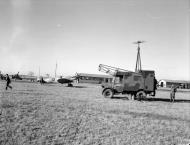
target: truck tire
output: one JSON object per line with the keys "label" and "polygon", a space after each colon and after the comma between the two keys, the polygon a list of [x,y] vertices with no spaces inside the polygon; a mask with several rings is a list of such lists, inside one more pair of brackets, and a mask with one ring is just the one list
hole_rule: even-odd
{"label": "truck tire", "polygon": [[111,89],[107,89],[102,92],[104,93],[102,93],[105,98],[112,98],[114,94],[112,90]]}
{"label": "truck tire", "polygon": [[137,100],[141,101],[141,100],[146,98],[146,93],[142,90],[141,90],[137,92],[135,96]]}

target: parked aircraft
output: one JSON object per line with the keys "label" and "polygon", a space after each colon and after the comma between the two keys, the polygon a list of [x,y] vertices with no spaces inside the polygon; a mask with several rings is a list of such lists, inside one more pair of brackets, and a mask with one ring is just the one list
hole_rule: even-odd
{"label": "parked aircraft", "polygon": [[55,83],[55,81],[56,83],[55,78],[51,77],[47,76],[49,77],[41,77],[43,76],[37,78],[37,82],[39,82],[43,84],[44,83]]}
{"label": "parked aircraft", "polygon": [[12,74],[12,79],[17,80],[22,80],[21,76],[19,75],[19,71],[17,74],[13,75]]}
{"label": "parked aircraft", "polygon": [[73,85],[73,83],[72,85],[73,81],[77,79],[75,76],[73,77],[61,77],[56,81],[59,83],[64,84],[68,84],[68,87],[72,87]]}
{"label": "parked aircraft", "polygon": [[1,73],[1,70],[0,73],[0,79],[2,80],[6,80],[6,76]]}
{"label": "parked aircraft", "polygon": [[79,79],[81,76],[76,73],[75,76],[59,77],[61,78],[57,79],[57,82],[63,84],[68,84],[68,87],[72,87],[73,86],[72,82],[73,84],[74,80],[79,80]]}

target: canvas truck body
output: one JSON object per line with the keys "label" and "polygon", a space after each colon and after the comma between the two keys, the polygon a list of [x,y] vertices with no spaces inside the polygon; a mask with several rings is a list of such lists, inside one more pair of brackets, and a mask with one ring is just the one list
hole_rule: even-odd
{"label": "canvas truck body", "polygon": [[156,84],[155,79],[155,72],[151,70],[142,70],[138,73],[141,73],[144,79],[144,89],[147,93],[151,93],[151,92],[155,91],[156,87],[155,84],[156,86],[155,82]]}
{"label": "canvas truck body", "polygon": [[138,92],[136,91],[140,90],[144,88],[143,76],[139,73],[129,72],[118,72],[115,74],[115,78],[114,78],[112,83],[114,84],[112,85],[115,93],[129,93]]}

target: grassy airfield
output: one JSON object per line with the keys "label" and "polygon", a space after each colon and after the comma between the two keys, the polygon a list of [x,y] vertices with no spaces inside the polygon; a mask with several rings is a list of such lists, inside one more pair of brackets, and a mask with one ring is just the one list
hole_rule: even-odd
{"label": "grassy airfield", "polygon": [[127,96],[118,96],[112,99],[104,98],[101,94],[101,87],[97,85],[83,84],[74,84],[75,87],[66,87],[66,85],[56,84],[42,85],[35,83],[30,83],[12,82],[13,90],[5,91],[5,82],[0,81],[0,145],[22,145],[35,144],[68,145],[122,145],[185,145],[190,143],[190,92],[176,92],[176,102],[174,103],[169,102],[169,91],[158,90],[155,98],[149,98],[145,101],[133,101],[128,99]]}

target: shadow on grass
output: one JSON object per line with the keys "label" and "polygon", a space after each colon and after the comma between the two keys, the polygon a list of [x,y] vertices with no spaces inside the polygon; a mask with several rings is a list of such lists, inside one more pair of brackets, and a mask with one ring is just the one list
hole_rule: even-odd
{"label": "shadow on grass", "polygon": [[87,86],[72,86],[72,88],[87,88]]}
{"label": "shadow on grass", "polygon": [[114,96],[110,99],[117,99],[126,100],[130,100],[128,97],[124,96]]}
{"label": "shadow on grass", "polygon": [[[157,101],[164,102],[171,102],[169,98],[145,98],[147,99],[143,99],[140,101],[154,102],[159,102]],[[175,103],[190,103],[190,100],[186,99],[177,99],[176,98]],[[117,99],[126,100],[130,100],[130,98],[125,96],[115,96],[111,98],[113,99]]]}
{"label": "shadow on grass", "polygon": [[[169,98],[148,98],[144,101],[158,101],[167,102],[171,102]],[[181,102],[184,103],[182,102],[186,103],[190,103],[190,100],[184,99],[176,99],[175,102]]]}
{"label": "shadow on grass", "polygon": [[179,121],[184,121],[189,122],[190,120],[177,117],[164,115],[158,114],[148,113],[138,112],[124,111],[124,114],[127,114],[133,116],[133,118],[144,117],[149,118],[147,119],[158,120],[166,120],[170,121],[174,120]]}
{"label": "shadow on grass", "polygon": [[87,88],[87,86],[76,86],[72,85],[74,86],[63,85],[63,87],[74,88]]}

